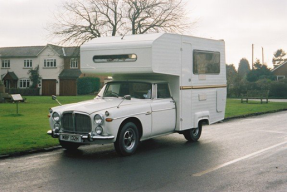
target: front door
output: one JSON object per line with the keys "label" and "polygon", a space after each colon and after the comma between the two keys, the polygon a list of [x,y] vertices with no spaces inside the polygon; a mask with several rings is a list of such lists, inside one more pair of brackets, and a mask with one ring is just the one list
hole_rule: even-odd
{"label": "front door", "polygon": [[176,124],[176,114],[175,103],[173,99],[171,97],[169,89],[168,84],[157,84],[155,90],[157,90],[156,98],[151,102],[152,114],[152,135],[158,135],[172,132],[175,130]]}

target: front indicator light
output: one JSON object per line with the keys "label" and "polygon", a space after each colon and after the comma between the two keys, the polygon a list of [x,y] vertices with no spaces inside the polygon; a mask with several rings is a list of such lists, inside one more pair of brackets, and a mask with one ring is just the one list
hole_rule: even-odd
{"label": "front indicator light", "polygon": [[106,122],[112,122],[114,120],[111,118],[106,118],[106,120],[105,118]]}

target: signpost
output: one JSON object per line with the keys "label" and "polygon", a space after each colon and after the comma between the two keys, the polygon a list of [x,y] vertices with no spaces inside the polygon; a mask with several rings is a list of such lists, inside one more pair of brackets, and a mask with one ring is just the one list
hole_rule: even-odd
{"label": "signpost", "polygon": [[18,116],[18,103],[23,100],[22,96],[19,94],[15,94],[10,96],[12,97],[12,100],[16,102],[16,106],[17,114]]}

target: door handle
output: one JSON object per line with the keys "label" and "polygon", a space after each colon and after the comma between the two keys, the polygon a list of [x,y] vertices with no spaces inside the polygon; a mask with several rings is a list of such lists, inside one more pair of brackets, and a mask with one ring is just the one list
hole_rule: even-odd
{"label": "door handle", "polygon": [[151,115],[151,112],[149,111],[145,113],[147,114],[145,115]]}

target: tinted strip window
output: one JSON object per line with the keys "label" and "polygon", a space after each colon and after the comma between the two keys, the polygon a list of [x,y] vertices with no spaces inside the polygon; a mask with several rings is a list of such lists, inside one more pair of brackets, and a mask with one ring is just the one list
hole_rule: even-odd
{"label": "tinted strip window", "polygon": [[93,57],[93,61],[96,63],[100,63],[115,62],[135,62],[137,59],[137,55],[135,54],[122,54],[120,55],[98,55]]}

